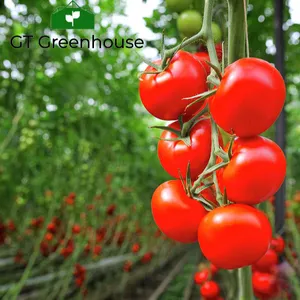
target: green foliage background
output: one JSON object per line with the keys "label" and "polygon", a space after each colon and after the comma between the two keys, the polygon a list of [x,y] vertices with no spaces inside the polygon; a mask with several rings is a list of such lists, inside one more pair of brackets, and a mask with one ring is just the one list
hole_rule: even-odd
{"label": "green foliage background", "polygon": [[[148,118],[139,106],[137,68],[141,60],[135,52],[130,49],[109,49],[98,51],[90,51],[86,49],[42,49],[38,47],[27,49],[13,49],[9,43],[10,37],[17,34],[33,34],[37,37],[50,32],[49,25],[50,15],[55,8],[66,3],[57,0],[55,6],[46,1],[40,2],[37,6],[35,1],[20,1],[19,7],[25,3],[27,10],[18,14],[18,18],[13,17],[10,10],[2,6],[0,14],[5,18],[0,25],[5,34],[0,43],[0,69],[5,75],[0,77],[0,183],[1,213],[6,213],[17,199],[18,204],[28,207],[38,204],[45,204],[43,194],[45,190],[52,190],[57,198],[61,197],[71,191],[82,194],[82,198],[101,192],[104,188],[104,178],[106,174],[113,174],[113,190],[120,197],[119,202],[124,204],[120,190],[124,186],[132,187],[140,201],[147,204],[154,187],[164,179],[165,175],[156,158],[156,140],[153,132],[148,129]],[[60,36],[67,37],[71,35],[90,38],[92,33],[101,39],[108,37],[131,37],[133,33],[125,26],[116,24],[111,27],[113,14],[122,14],[124,3],[119,1],[106,0],[101,2],[101,12],[96,15],[96,23],[100,24],[95,31],[56,31]]]}

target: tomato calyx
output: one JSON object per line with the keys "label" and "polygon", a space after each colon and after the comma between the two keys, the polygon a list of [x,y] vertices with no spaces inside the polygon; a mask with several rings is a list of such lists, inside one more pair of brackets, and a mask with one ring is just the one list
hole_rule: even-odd
{"label": "tomato calyx", "polygon": [[178,119],[178,121],[180,125],[180,130],[178,130],[168,126],[151,126],[150,128],[165,130],[170,132],[176,135],[178,137],[174,138],[167,139],[163,138],[160,138],[160,140],[167,141],[183,141],[190,148],[191,144],[190,132],[194,125],[201,120],[200,118],[209,111],[208,110],[207,104],[200,112],[196,114],[193,118],[186,122],[183,121],[183,116],[181,115]]}

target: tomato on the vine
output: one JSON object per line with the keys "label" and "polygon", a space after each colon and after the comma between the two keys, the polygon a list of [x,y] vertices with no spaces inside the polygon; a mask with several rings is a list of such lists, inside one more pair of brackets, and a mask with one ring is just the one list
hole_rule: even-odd
{"label": "tomato on the vine", "polygon": [[198,53],[194,53],[194,57],[198,60],[204,69],[207,75],[207,77],[210,73],[210,67],[207,63],[206,61],[210,61],[209,54],[206,52],[196,52]]}
{"label": "tomato on the vine", "polygon": [[254,292],[256,297],[260,299],[273,299],[272,297],[276,296],[277,295],[279,291],[279,287],[277,279],[273,274],[257,272],[254,272],[252,276],[252,283]]}
{"label": "tomato on the vine", "polygon": [[[188,163],[190,163],[190,172],[192,180],[196,179],[202,172],[205,168],[210,158],[211,144],[211,125],[209,120],[205,119],[199,120],[192,128],[189,135],[190,136],[191,146],[187,146],[183,140],[169,140],[176,138],[176,134],[166,130],[163,131],[161,135],[161,139],[158,143],[158,156],[161,164],[166,171],[173,177],[180,178],[179,174],[181,174],[185,179],[187,170]],[[180,126],[179,122],[174,122],[169,127],[180,131]]]}
{"label": "tomato on the vine", "polygon": [[283,253],[285,248],[285,244],[284,239],[280,236],[276,236],[278,237],[273,238],[271,242],[271,247],[277,254],[281,254]]}
{"label": "tomato on the vine", "polygon": [[235,62],[227,67],[216,94],[210,101],[210,111],[217,124],[224,130],[229,133],[242,137],[246,137],[258,135],[265,131],[275,122],[283,107],[286,94],[285,83],[279,71],[266,61],[255,58],[244,58]]}
{"label": "tomato on the vine", "polygon": [[[233,202],[254,205],[266,200],[271,196],[277,192],[285,178],[286,170],[286,160],[282,151],[278,145],[272,141],[266,138],[259,136],[249,138],[236,138],[233,144],[232,151],[232,158],[227,166],[217,171],[220,188],[222,192],[224,192],[225,187],[228,199]],[[228,150],[228,144],[225,150]]]}
{"label": "tomato on the vine", "polygon": [[194,280],[195,284],[200,285],[204,284],[210,277],[210,271],[208,269],[204,269],[204,270],[197,272],[194,274]]}
{"label": "tomato on the vine", "polygon": [[219,296],[220,292],[220,290],[219,286],[216,282],[212,281],[208,281],[204,283],[200,289],[200,292],[203,297],[207,299],[213,299]]}
{"label": "tomato on the vine", "polygon": [[250,206],[241,204],[233,204],[226,206],[216,208],[207,214],[200,223],[198,233],[198,239],[202,252],[206,258],[210,261],[217,267],[225,269],[233,269],[251,265],[261,258],[269,248],[272,236],[272,229],[269,221],[264,213]]}
{"label": "tomato on the vine", "polygon": [[198,11],[194,10],[187,10],[182,12],[179,16],[177,20],[177,27],[179,31],[180,34],[184,37],[190,37],[198,33],[201,29],[203,20],[201,15]]}
{"label": "tomato on the vine", "polygon": [[222,40],[222,32],[220,27],[217,23],[213,22],[212,23],[212,35],[215,43],[220,43]]}
{"label": "tomato on the vine", "polygon": [[[174,56],[166,70],[158,74],[144,74],[141,76],[139,89],[141,101],[150,114],[162,120],[177,120],[179,116],[183,114],[187,115],[191,115],[202,107],[204,103],[200,102],[192,106],[186,111],[185,110],[187,105],[193,102],[195,100],[184,100],[182,99],[197,95],[207,91],[206,73],[201,65],[193,56],[193,55],[184,51],[179,51]],[[156,71],[153,67],[148,66],[145,72],[154,72]]]}
{"label": "tomato on the vine", "polygon": [[258,261],[253,264],[253,269],[257,270],[261,272],[272,272],[272,271],[278,263],[279,262],[277,254],[274,250],[270,249],[268,249],[268,250]]}
{"label": "tomato on the vine", "polygon": [[171,180],[160,185],[153,194],[151,204],[154,221],[163,233],[170,238],[176,241],[184,243],[192,243],[197,241],[197,232],[200,221],[207,213],[203,205],[199,202],[191,198],[186,194],[181,181],[179,180]]}

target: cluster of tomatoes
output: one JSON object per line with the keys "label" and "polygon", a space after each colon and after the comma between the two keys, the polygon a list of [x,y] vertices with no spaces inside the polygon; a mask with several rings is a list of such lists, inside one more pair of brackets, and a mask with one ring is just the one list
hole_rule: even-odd
{"label": "cluster of tomatoes", "polygon": [[213,278],[218,271],[218,268],[211,264],[208,266],[200,264],[199,266],[199,270],[194,274],[194,280],[195,284],[200,286],[200,293],[203,299],[217,300],[221,300],[225,299],[220,296],[220,288],[217,282],[214,281]]}
{"label": "cluster of tomatoes", "polygon": [[271,299],[278,297],[292,299],[292,295],[289,291],[289,285],[281,278],[280,273],[278,268],[279,260],[279,256],[284,253],[285,244],[283,238],[279,236],[272,239],[271,246],[267,251],[252,267],[253,272],[252,277],[252,281],[254,293],[257,298],[266,300]]}
{"label": "cluster of tomatoes", "polygon": [[[286,172],[286,162],[284,154],[278,145],[269,139],[259,136],[275,122],[283,108],[286,94],[285,84],[281,75],[269,62],[256,58],[243,58],[229,65],[220,76],[219,83],[209,88],[207,81],[208,70],[195,55],[179,49],[164,68],[159,67],[164,60],[159,60],[147,68],[141,77],[139,89],[141,101],[150,114],[159,119],[173,122],[167,126],[159,126],[163,130],[158,146],[158,156],[162,166],[169,175],[176,179],[161,184],[154,192],[151,203],[154,220],[163,233],[172,239],[184,243],[199,242],[203,254],[217,267],[225,269],[234,269],[252,265],[268,251],[272,237],[272,228],[266,215],[254,206],[268,199],[277,192],[284,180]],[[214,138],[213,129],[217,126],[231,136],[231,142],[224,147],[221,134],[217,132]],[[218,157],[210,174],[204,173],[213,153]],[[199,199],[204,199],[213,209],[207,209]],[[210,96],[203,101],[195,101],[205,94]],[[214,149],[215,139],[219,140],[218,149]],[[213,184],[205,184],[214,177]],[[220,193],[224,200],[216,199]]]}

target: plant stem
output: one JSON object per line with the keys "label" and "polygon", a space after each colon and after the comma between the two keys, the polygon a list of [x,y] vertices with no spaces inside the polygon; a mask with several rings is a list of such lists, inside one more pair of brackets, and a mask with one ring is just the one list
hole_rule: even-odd
{"label": "plant stem", "polygon": [[228,12],[229,20],[228,43],[228,65],[239,59],[245,57],[245,30],[241,30],[241,24],[245,25],[245,20],[244,5],[243,1],[239,0],[228,0]]}
{"label": "plant stem", "polygon": [[249,267],[246,267],[238,269],[238,275],[239,287],[239,291],[238,300],[250,300],[254,299],[252,284],[249,284],[249,282],[252,283],[252,275],[251,266],[247,266]]}

